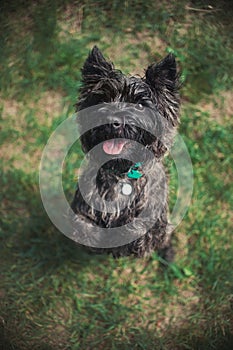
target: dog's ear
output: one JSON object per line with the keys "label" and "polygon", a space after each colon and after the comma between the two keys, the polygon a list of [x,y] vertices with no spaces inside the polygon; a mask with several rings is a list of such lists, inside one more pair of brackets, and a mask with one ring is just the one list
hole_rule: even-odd
{"label": "dog's ear", "polygon": [[146,83],[150,86],[155,95],[157,106],[162,114],[171,122],[173,126],[177,125],[178,121],[178,117],[179,107],[180,101],[178,91],[180,87],[179,76],[177,72],[176,62],[174,55],[170,54],[157,64],[152,64],[147,68],[145,78]]}
{"label": "dog's ear", "polygon": [[82,79],[84,84],[93,85],[95,85],[101,78],[105,78],[109,77],[109,76],[114,69],[114,67],[112,63],[111,62],[107,62],[101,52],[98,48],[97,46],[94,46],[87,59],[86,60],[82,69]]}
{"label": "dog's ear", "polygon": [[117,77],[119,74],[115,71],[114,66],[111,62],[106,61],[98,47],[94,46],[87,59],[86,60],[82,69],[82,84],[79,90],[79,100],[76,104],[76,110],[78,110],[97,104],[101,101],[104,101],[104,97],[103,97],[106,92],[103,88],[104,82],[108,81]]}

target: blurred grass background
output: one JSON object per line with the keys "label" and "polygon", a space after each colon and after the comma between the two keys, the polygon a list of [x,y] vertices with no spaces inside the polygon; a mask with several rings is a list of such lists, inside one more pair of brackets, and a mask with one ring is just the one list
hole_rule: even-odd
{"label": "blurred grass background", "polygon": [[[0,11],[0,68],[1,171],[0,234],[0,350],[128,349],[179,350],[185,349],[208,350],[230,350],[233,343],[233,241],[232,237],[233,149],[233,101],[232,83],[233,59],[232,43],[233,35],[232,19],[233,7],[230,1],[118,1],[106,1],[82,0],[78,1],[26,0],[12,1],[1,0]],[[183,85],[180,133],[186,142],[194,166],[194,191],[191,207],[177,230],[175,242],[177,254],[175,262],[165,271],[160,270],[156,253],[146,259],[123,258],[115,261],[111,256],[90,255],[76,246],[56,230],[47,217],[40,199],[38,184],[38,169],[42,151],[51,133],[62,121],[73,113],[80,80],[80,69],[90,49],[96,43],[120,70],[130,74],[143,73],[148,64],[161,58],[169,52],[174,52],[182,72]],[[67,159],[64,170],[64,187],[71,200],[76,184],[75,175],[82,158],[81,150],[76,145]],[[172,179],[171,184],[171,202],[176,197]],[[175,174],[174,166],[169,160],[171,177]]]}

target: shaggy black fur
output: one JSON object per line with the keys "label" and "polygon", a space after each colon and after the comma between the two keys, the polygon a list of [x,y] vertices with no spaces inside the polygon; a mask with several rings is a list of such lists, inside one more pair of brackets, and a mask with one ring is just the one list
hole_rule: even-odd
{"label": "shaggy black fur", "polygon": [[[160,251],[164,258],[171,259],[171,230],[167,221],[167,188],[162,165],[162,160],[172,143],[176,128],[179,121],[179,98],[178,94],[179,82],[174,55],[170,54],[159,63],[150,65],[146,70],[144,78],[136,77],[127,77],[120,71],[115,69],[112,63],[106,61],[99,49],[95,46],[90,53],[82,69],[82,86],[79,100],[76,106],[79,113],[77,120],[81,131],[85,126],[85,118],[91,118],[91,113],[85,116],[85,109],[95,105],[100,119],[103,125],[94,127],[84,133],[81,137],[82,148],[85,153],[89,152],[94,146],[105,143],[105,151],[109,159],[98,171],[97,175],[92,169],[96,157],[89,156],[89,167],[83,176],[85,180],[95,179],[95,186],[90,187],[89,196],[93,198],[97,194],[107,201],[115,201],[115,208],[111,213],[106,209],[101,211],[94,209],[84,200],[78,187],[71,206],[76,216],[77,221],[81,219],[84,223],[83,227],[87,236],[89,227],[121,228],[125,224],[133,222],[131,230],[140,235],[129,243],[118,246],[114,245],[113,237],[113,248],[95,248],[95,251],[112,253],[116,257],[132,254],[141,257],[156,249]],[[142,176],[138,178],[129,178],[127,174],[134,163],[128,159],[129,155],[137,159],[138,150],[134,140],[151,152],[142,159],[138,159],[142,164],[138,169]],[[154,213],[148,220],[149,226],[141,220],[140,214],[146,206]],[[133,190],[128,197],[122,194],[119,185],[129,182]],[[116,141],[108,143],[107,140],[116,139],[122,139],[122,148]],[[120,211],[118,204],[123,202],[128,203]],[[111,146],[113,150],[117,144],[117,156],[111,153]],[[99,148],[99,152],[104,152],[104,146]]]}

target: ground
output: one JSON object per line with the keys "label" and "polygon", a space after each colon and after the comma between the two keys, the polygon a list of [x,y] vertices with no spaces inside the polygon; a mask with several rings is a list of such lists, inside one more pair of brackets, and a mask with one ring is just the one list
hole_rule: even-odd
{"label": "ground", "polygon": [[[1,190],[0,319],[0,350],[27,349],[61,350],[70,349],[156,349],[171,350],[194,349],[230,349],[233,342],[232,287],[233,240],[232,235],[232,167],[233,155],[232,128],[232,43],[229,37],[230,23],[227,16],[231,9],[218,7],[207,8],[202,2],[172,2],[162,1],[156,12],[146,4],[130,8],[132,1],[124,2],[127,19],[113,16],[119,4],[116,0],[111,7],[104,2],[97,8],[94,1],[83,1],[79,7],[67,1],[64,5],[44,9],[44,1],[26,9],[27,2],[15,11],[6,7],[4,23],[4,49],[7,55],[2,55],[1,102]],[[190,208],[175,233],[176,259],[167,269],[161,269],[156,254],[144,259],[124,258],[116,260],[109,256],[89,254],[57,231],[48,219],[41,203],[38,182],[38,168],[43,149],[52,131],[65,119],[72,114],[80,80],[80,69],[89,50],[96,43],[110,59],[124,72],[143,75],[145,67],[154,60],[158,60],[169,52],[174,52],[182,72],[183,86],[181,93],[182,102],[180,132],[189,150],[194,170],[194,190]],[[64,185],[67,197],[72,198],[82,154],[78,145],[74,145],[64,164]],[[171,204],[176,199],[176,172],[172,160],[168,159],[167,164],[170,175]],[[43,28],[49,28],[53,36],[44,35]],[[95,16],[101,24],[99,32]],[[228,6],[226,2],[220,2],[222,6]],[[135,14],[139,21],[132,19]]]}

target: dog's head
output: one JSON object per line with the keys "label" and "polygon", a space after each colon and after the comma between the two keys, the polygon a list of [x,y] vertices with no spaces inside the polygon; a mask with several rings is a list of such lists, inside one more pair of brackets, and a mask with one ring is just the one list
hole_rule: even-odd
{"label": "dog's head", "polygon": [[[82,147],[85,153],[89,152],[93,147],[102,142],[102,151],[112,158],[122,156],[131,152],[134,147],[131,140],[138,142],[143,146],[152,151],[157,158],[163,156],[171,143],[175,130],[179,120],[179,98],[178,94],[179,82],[174,55],[170,54],[157,64],[153,64],[148,67],[145,72],[145,77],[127,77],[120,71],[115,69],[111,62],[106,61],[99,49],[95,46],[90,53],[82,69],[82,85],[79,100],[76,105],[77,111],[83,111],[90,107],[95,106],[95,115],[100,121],[100,125],[92,128],[87,128],[85,133],[81,136]],[[93,118],[93,113],[84,114],[84,118],[78,118],[81,130],[83,123],[88,119],[91,124],[90,118]]]}

